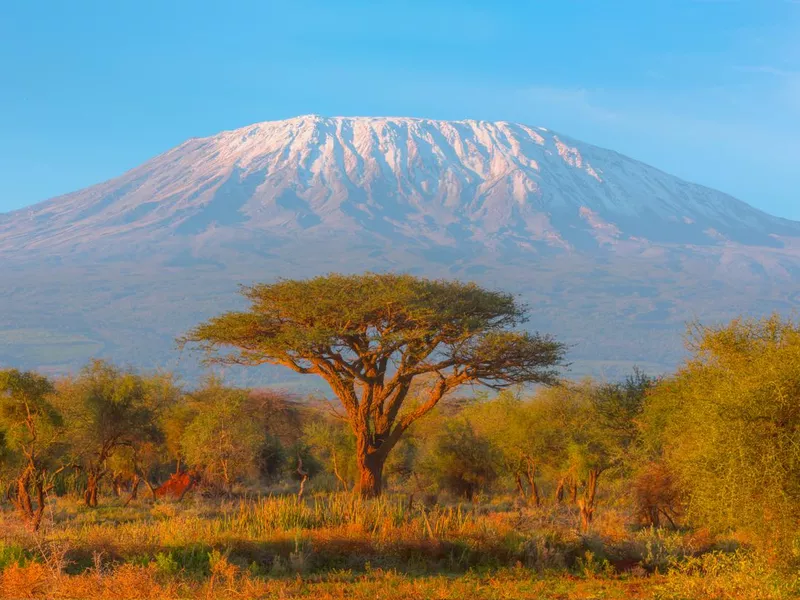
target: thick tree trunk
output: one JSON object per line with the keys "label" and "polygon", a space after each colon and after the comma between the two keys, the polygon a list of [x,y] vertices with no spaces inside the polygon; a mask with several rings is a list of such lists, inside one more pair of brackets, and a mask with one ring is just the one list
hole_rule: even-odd
{"label": "thick tree trunk", "polygon": [[30,521],[33,514],[33,510],[32,503],[28,489],[30,479],[28,475],[26,474],[17,481],[17,499],[16,504],[18,510],[25,521]]}
{"label": "thick tree trunk", "polygon": [[[35,467],[30,467],[17,481],[16,485],[17,489],[13,502],[19,513],[22,520],[30,527],[33,532],[38,531],[44,514],[46,500],[44,483],[41,475],[37,475],[31,476],[31,471],[35,471]],[[36,509],[31,497],[30,490],[32,479],[34,488],[36,495]]]}
{"label": "thick tree trunk", "polygon": [[536,477],[536,467],[535,463],[529,462],[527,467],[527,471],[526,475],[530,486],[530,495],[533,502],[535,506],[540,506],[541,500],[538,488],[535,477]]}
{"label": "thick tree trunk", "polygon": [[523,484],[521,475],[519,473],[515,473],[515,483],[519,493],[520,497],[524,500],[526,497],[526,492]]}
{"label": "thick tree trunk", "polygon": [[362,497],[367,498],[373,498],[381,495],[383,488],[383,478],[382,473],[385,460],[375,453],[358,457],[359,477],[359,492]]}
{"label": "thick tree trunk", "polygon": [[36,510],[32,516],[31,525],[32,530],[35,532],[39,530],[44,515],[45,503],[45,494],[44,485],[40,479],[36,484],[37,504]]}
{"label": "thick tree trunk", "polygon": [[588,532],[590,525],[592,521],[595,508],[595,500],[597,488],[597,484],[600,473],[597,469],[593,469],[589,471],[589,477],[584,490],[583,496],[579,501],[581,524],[581,531],[584,533]]}
{"label": "thick tree trunk", "polygon": [[565,479],[561,478],[558,482],[555,492],[554,497],[556,504],[562,504],[564,497],[564,493]]}
{"label": "thick tree trunk", "polygon": [[89,507],[97,507],[98,503],[98,488],[99,478],[97,474],[89,472],[86,489],[84,493],[84,503]]}

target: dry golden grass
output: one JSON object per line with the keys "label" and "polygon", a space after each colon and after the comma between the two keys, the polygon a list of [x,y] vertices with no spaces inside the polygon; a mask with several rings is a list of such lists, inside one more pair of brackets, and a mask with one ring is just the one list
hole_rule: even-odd
{"label": "dry golden grass", "polygon": [[317,600],[338,599],[363,600],[379,598],[387,600],[423,599],[458,600],[469,598],[499,600],[635,599],[672,600],[736,599],[749,600],[784,600],[797,597],[795,592],[751,576],[725,577],[690,577],[674,575],[618,579],[584,578],[568,575],[540,576],[523,569],[501,571],[490,575],[478,575],[413,577],[392,572],[376,571],[360,575],[332,574],[322,576],[274,578],[255,578],[235,568],[222,570],[201,581],[177,577],[166,579],[153,567],[121,566],[110,572],[55,576],[40,564],[22,568],[13,566],[6,569],[0,581],[0,598],[82,599],[89,598],[116,600],[161,599],[166,600],[214,598],[236,600],[267,598],[293,599],[312,598]]}
{"label": "dry golden grass", "polygon": [[175,598],[338,598],[359,599],[451,598],[532,599],[603,598],[783,600],[800,596],[799,578],[742,549],[735,551],[735,540],[718,540],[706,532],[633,531],[622,516],[609,509],[597,522],[591,536],[577,535],[572,509],[528,509],[500,503],[490,506],[459,506],[409,509],[399,497],[365,502],[346,494],[319,496],[299,504],[291,497],[216,503],[199,501],[182,504],[135,505],[126,508],[109,504],[89,512],[70,499],[58,499],[41,534],[27,533],[9,512],[0,512],[0,598]]}

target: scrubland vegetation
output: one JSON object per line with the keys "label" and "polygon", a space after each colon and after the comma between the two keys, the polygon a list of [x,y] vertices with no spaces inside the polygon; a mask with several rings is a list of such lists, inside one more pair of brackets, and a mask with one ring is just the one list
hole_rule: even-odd
{"label": "scrubland vegetation", "polygon": [[[556,376],[565,349],[547,337],[512,332],[522,313],[509,297],[459,284],[363,277],[286,282],[249,290],[254,307],[249,313],[230,313],[197,328],[184,341],[207,342],[214,361],[221,346],[235,349],[223,360],[251,364],[275,362],[326,378],[336,398],[300,397],[279,391],[239,389],[212,377],[189,387],[166,373],[140,373],[96,360],[75,376],[53,379],[31,372],[0,371],[0,481],[3,491],[0,530],[0,598],[664,598],[795,598],[800,588],[800,325],[777,316],[711,328],[694,325],[687,336],[691,356],[676,373],[655,378],[636,371],[620,382],[572,381]],[[465,391],[463,383],[484,384]]]}

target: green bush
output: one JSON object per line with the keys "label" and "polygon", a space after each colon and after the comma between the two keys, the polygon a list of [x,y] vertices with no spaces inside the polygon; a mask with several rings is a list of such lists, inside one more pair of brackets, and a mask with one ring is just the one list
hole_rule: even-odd
{"label": "green bush", "polygon": [[0,540],[0,573],[9,566],[14,565],[23,567],[34,561],[34,556],[31,552],[20,545],[12,543],[8,543]]}

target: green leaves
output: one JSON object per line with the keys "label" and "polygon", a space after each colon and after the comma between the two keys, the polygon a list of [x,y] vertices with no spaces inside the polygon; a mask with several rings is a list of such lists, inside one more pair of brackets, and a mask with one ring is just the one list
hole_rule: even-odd
{"label": "green leaves", "polygon": [[440,487],[471,500],[476,493],[485,489],[498,477],[495,466],[498,462],[498,451],[490,440],[476,432],[470,421],[465,418],[456,418],[445,423],[442,430],[437,435],[433,442],[433,446],[423,461],[421,467]]}
{"label": "green leaves", "polygon": [[69,448],[69,461],[87,472],[95,473],[99,480],[104,476],[107,463],[121,447],[138,448],[148,443],[160,441],[161,435],[156,416],[156,408],[169,388],[168,382],[159,376],[149,379],[133,372],[121,369],[103,361],[94,360],[82,370],[78,377],[61,380],[55,400],[65,419],[65,439]]}
{"label": "green leaves", "polygon": [[564,345],[547,336],[509,331],[489,331],[482,335],[472,337],[467,343],[453,349],[452,357],[458,363],[464,365],[476,381],[495,388],[531,382],[553,385],[558,382],[559,370],[555,367],[560,365],[565,349]]}
{"label": "green leaves", "polygon": [[190,396],[190,404],[193,413],[180,440],[182,453],[188,462],[203,471],[206,480],[223,485],[227,490],[244,475],[256,473],[257,468],[256,460],[260,449],[264,446],[266,439],[257,422],[248,416],[244,410],[247,399],[247,392],[233,388],[227,388],[213,380]]}
{"label": "green leaves", "polygon": [[381,274],[347,275],[332,274],[307,280],[281,280],[273,284],[263,284],[243,288],[243,293],[251,302],[255,311],[302,327],[344,335],[363,333],[365,324],[374,325],[380,332],[425,329],[436,331],[457,320],[462,327],[483,328],[488,322],[502,320],[498,325],[512,325],[523,316],[509,294],[487,291],[471,283],[424,279],[402,274]]}
{"label": "green leaves", "polygon": [[34,372],[23,372],[13,369],[0,371],[0,427],[7,447],[12,450],[33,453],[44,450],[55,442],[63,422],[60,414],[51,402],[54,388],[49,379]]}
{"label": "green leaves", "polygon": [[765,319],[738,319],[726,326],[711,328],[692,326],[690,343],[695,355],[676,375],[658,386],[649,403],[645,416],[650,430],[658,433],[667,462],[686,492],[690,517],[697,522],[715,529],[744,528],[758,533],[788,531],[800,516],[800,325],[774,315]]}
{"label": "green leaves", "polygon": [[195,328],[180,340],[182,344],[193,343],[211,353],[225,347],[235,347],[238,352],[213,357],[216,361],[248,364],[296,362],[307,369],[310,358],[338,355],[351,362],[366,357],[390,356],[412,346],[428,355],[441,346],[458,345],[483,332],[502,330],[524,321],[524,310],[507,294],[485,290],[471,283],[427,280],[405,275],[367,273],[359,276],[329,275],[302,281],[288,280],[242,288],[242,293],[251,303],[251,311],[226,313]]}
{"label": "green leaves", "polygon": [[252,305],[248,312],[228,312],[196,327],[180,340],[181,344],[193,344],[206,352],[210,361],[251,365],[270,363],[283,365],[303,373],[311,372],[330,377],[333,372],[348,380],[383,381],[393,367],[402,375],[414,376],[464,366],[469,372],[468,379],[494,385],[504,385],[532,381],[550,383],[558,376],[554,367],[561,362],[566,347],[549,337],[514,332],[509,329],[525,321],[524,309],[508,294],[485,290],[472,283],[422,279],[407,275],[366,273],[352,276],[334,274],[302,281],[286,280],[243,288],[242,292]]}

